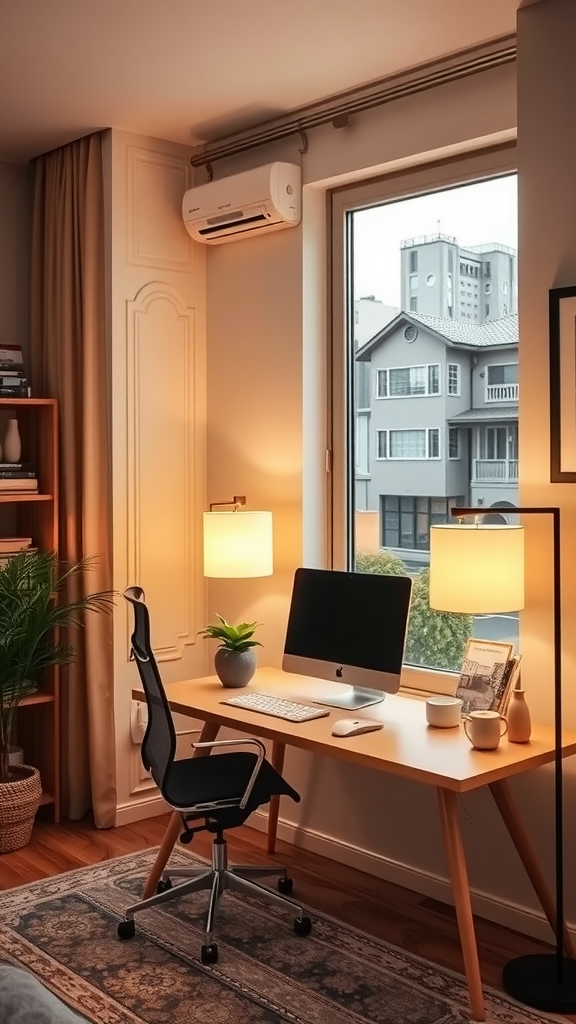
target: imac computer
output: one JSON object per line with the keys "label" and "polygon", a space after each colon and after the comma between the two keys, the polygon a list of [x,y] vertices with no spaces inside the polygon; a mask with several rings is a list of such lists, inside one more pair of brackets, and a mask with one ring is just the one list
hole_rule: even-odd
{"label": "imac computer", "polygon": [[412,585],[411,577],[306,568],[298,568],[295,574],[285,642],[282,666],[283,670],[346,684],[325,698],[314,698],[314,702],[354,711],[381,702],[385,693],[395,693],[399,690]]}

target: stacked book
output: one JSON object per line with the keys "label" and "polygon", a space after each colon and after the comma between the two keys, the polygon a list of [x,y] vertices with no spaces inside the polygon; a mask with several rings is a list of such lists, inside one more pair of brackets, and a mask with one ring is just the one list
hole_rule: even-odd
{"label": "stacked book", "polygon": [[38,493],[38,482],[35,471],[30,463],[6,463],[0,462],[0,495],[8,494],[33,493]]}
{"label": "stacked book", "polygon": [[22,551],[36,551],[37,548],[32,547],[32,538],[8,537],[2,537],[0,540],[0,569],[4,566],[9,559]]}
{"label": "stacked book", "polygon": [[29,397],[31,393],[23,363],[22,352],[19,346],[0,344],[0,398],[9,397]]}

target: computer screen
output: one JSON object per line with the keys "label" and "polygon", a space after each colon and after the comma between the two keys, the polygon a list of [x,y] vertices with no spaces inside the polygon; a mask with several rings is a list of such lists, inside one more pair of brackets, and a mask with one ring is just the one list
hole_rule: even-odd
{"label": "computer screen", "polygon": [[336,687],[334,694],[317,702],[352,710],[382,701],[384,692],[393,693],[399,689],[409,609],[412,582],[409,577],[306,568],[298,568],[295,573],[283,655],[282,669],[349,685]]}

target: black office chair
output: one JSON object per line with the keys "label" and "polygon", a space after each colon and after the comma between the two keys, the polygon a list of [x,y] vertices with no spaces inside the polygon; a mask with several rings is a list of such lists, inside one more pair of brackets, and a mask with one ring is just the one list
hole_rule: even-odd
{"label": "black office chair", "polygon": [[[151,646],[149,613],[141,587],[131,587],[124,591],[124,597],[133,607],[135,624],[131,639],[131,656],[136,662],[148,706],[148,722],[141,746],[142,761],[172,809],[181,813],[184,827],[181,841],[189,843],[197,831],[207,831],[214,834],[212,866],[169,869],[164,872],[156,894],[126,909],[123,920],[117,925],[120,939],[131,939],[135,933],[134,915],[140,911],[192,892],[209,889],[210,895],[201,960],[206,964],[218,962],[218,947],[213,941],[213,929],[219,899],[225,890],[229,889],[288,907],[297,913],[294,923],[295,934],[305,936],[311,932],[311,919],[303,915],[302,907],[286,897],[292,890],[292,881],[288,876],[287,869],[276,866],[229,866],[224,831],[242,825],[253,811],[276,795],[287,795],[298,803],[301,797],[265,759],[265,747],[259,740],[244,738],[191,744],[195,749],[253,745],[258,748],[257,754],[245,751],[176,760],[176,734],[171,713]],[[250,879],[281,872],[277,893]],[[188,879],[173,886],[172,877]],[[190,823],[204,819],[203,824],[190,828]]]}

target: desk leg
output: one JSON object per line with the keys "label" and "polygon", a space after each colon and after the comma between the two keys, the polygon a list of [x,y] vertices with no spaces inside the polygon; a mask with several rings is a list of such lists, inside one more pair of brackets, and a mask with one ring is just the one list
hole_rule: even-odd
{"label": "desk leg", "polygon": [[470,896],[465,855],[458,813],[457,798],[455,793],[446,789],[438,788],[440,815],[446,848],[461,944],[473,1018],[477,1021],[484,1021],[486,1016]]}
{"label": "desk leg", "polygon": [[[143,899],[146,899],[155,894],[157,886],[182,829],[182,819],[179,812],[173,811],[154,864],[149,873],[144,890]],[[217,723],[207,722],[203,726],[200,737],[200,742],[210,742],[216,739],[220,727]],[[210,755],[210,750],[194,750],[193,757],[201,757]]]}
{"label": "desk leg", "polygon": [[[504,780],[488,784],[494,800],[541,905],[554,933],[556,932],[556,912],[555,901],[537,858],[519,814],[512,800],[508,784]],[[576,957],[574,943],[566,925],[563,934],[564,951],[567,956]]]}
{"label": "desk leg", "polygon": [[[273,796],[270,801],[268,815],[267,846],[267,853],[272,855],[275,851],[280,798],[279,796]],[[285,750],[285,744],[278,741],[273,741],[271,762],[273,767],[278,773],[282,774],[284,764]]]}

